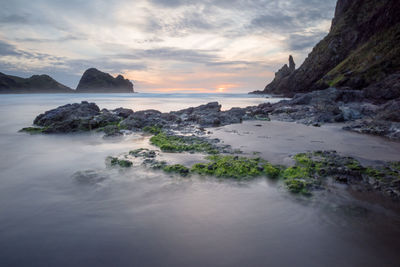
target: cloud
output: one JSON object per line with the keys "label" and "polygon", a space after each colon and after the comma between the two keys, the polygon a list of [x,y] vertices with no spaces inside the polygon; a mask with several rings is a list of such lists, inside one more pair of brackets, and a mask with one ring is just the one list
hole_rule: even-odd
{"label": "cloud", "polygon": [[311,32],[313,33],[301,34],[293,34],[289,35],[287,42],[289,49],[295,51],[300,51],[311,48],[327,34],[324,32]]}
{"label": "cloud", "polygon": [[[188,88],[191,83],[195,84],[202,83],[201,88],[220,82],[226,84],[240,84],[242,90],[263,88],[278,67],[287,61],[288,54],[294,54],[298,63],[308,54],[310,48],[327,33],[334,11],[335,0],[139,0],[71,0],[67,1],[45,0],[28,1],[24,0],[2,1],[0,12],[0,52],[1,60],[0,71],[10,71],[27,74],[42,73],[46,71],[53,73],[68,85],[74,87],[76,80],[86,68],[93,67],[112,73],[132,73],[132,77],[141,81],[148,86],[160,87],[164,77],[176,74],[174,86]],[[200,73],[204,74],[199,80],[195,77]]]}
{"label": "cloud", "polygon": [[17,51],[17,50],[15,46],[1,40],[0,41],[0,55],[5,56],[17,56],[21,54]]}

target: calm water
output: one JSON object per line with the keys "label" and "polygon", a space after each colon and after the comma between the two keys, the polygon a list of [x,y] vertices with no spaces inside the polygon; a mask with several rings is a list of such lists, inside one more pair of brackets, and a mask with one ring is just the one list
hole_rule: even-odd
{"label": "calm water", "polygon": [[[400,242],[400,217],[389,210],[350,198],[345,192],[339,196],[322,191],[310,199],[297,198],[287,193],[279,186],[263,179],[240,183],[195,177],[185,179],[169,176],[159,172],[151,172],[139,166],[126,170],[106,168],[104,160],[108,155],[117,155],[135,148],[149,146],[147,138],[139,135],[132,135],[120,140],[106,140],[96,134],[46,136],[17,133],[20,128],[30,124],[37,114],[59,105],[85,100],[94,101],[102,108],[128,107],[137,110],[149,108],[168,111],[219,100],[225,109],[235,106],[255,105],[268,100],[257,97],[244,95],[227,96],[221,95],[152,95],[138,94],[128,97],[124,95],[38,95],[0,96],[0,266],[367,266],[398,266]],[[171,155],[172,162],[178,156]]]}

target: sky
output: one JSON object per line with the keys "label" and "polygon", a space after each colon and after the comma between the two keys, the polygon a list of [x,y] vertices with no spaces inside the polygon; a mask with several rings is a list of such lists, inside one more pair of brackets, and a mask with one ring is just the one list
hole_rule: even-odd
{"label": "sky", "polygon": [[294,57],[297,67],[302,63],[314,45],[326,35],[329,30],[333,16],[336,0],[137,0],[0,0],[0,72],[23,77],[29,77],[35,74],[48,74],[60,82],[75,89],[81,76],[86,69],[93,67],[113,75],[121,74],[133,82],[136,91],[152,93],[166,92],[187,93],[244,93],[256,90],[262,90],[273,78],[276,71],[287,62],[290,54]]}

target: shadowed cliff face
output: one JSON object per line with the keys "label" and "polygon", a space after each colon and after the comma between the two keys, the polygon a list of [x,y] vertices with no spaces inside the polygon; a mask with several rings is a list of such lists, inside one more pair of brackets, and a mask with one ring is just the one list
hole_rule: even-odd
{"label": "shadowed cliff face", "polygon": [[78,85],[76,92],[80,93],[134,93],[133,85],[128,79],[124,79],[123,75],[119,75],[115,78],[110,75],[110,74],[102,72],[94,68],[92,68],[85,71]]}
{"label": "shadowed cliff face", "polygon": [[324,39],[317,44],[302,65],[290,74],[275,80],[265,88],[264,93],[273,93],[291,96],[296,93],[324,89],[331,86],[349,86],[355,89],[361,89],[384,79],[389,75],[400,70],[400,20],[400,0],[338,0],[335,15],[330,32]]}
{"label": "shadowed cliff face", "polygon": [[7,75],[0,72],[0,93],[70,93],[74,92],[72,89],[59,83],[49,76],[47,75],[34,75],[29,78],[23,78],[15,76]]}

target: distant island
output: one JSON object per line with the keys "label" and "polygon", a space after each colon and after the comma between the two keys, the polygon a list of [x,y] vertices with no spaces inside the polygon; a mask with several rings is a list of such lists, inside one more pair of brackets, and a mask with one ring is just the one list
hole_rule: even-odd
{"label": "distant island", "polygon": [[29,78],[22,78],[17,76],[7,75],[0,72],[0,93],[5,94],[43,93],[134,93],[133,83],[126,79],[121,75],[119,75],[115,78],[109,74],[98,70],[94,68],[90,68],[84,72],[76,89],[76,90],[70,88],[58,82],[49,76],[47,75],[34,75]]}

